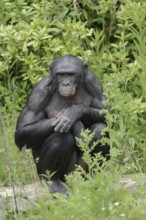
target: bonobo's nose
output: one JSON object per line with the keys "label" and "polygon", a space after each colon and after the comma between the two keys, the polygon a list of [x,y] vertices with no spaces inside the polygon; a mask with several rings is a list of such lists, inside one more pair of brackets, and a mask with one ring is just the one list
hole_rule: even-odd
{"label": "bonobo's nose", "polygon": [[69,81],[64,81],[63,84],[63,86],[69,86]]}

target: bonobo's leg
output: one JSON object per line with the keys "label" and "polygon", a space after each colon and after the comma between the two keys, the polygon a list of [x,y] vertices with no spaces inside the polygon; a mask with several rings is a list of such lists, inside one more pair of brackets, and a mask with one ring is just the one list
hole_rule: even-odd
{"label": "bonobo's leg", "polygon": [[81,135],[81,132],[85,130],[83,123],[79,120],[77,121],[73,124],[73,125],[71,130],[73,134],[74,137],[79,137],[80,139]]}
{"label": "bonobo's leg", "polygon": [[45,174],[48,169],[51,173],[54,172],[56,173],[52,176],[51,180],[63,180],[65,171],[72,157],[72,156],[74,149],[75,141],[71,132],[67,133],[68,134],[55,132],[53,134],[48,137],[40,147],[37,153],[37,155],[33,155],[36,157],[38,154],[39,158],[39,159],[37,163],[36,162],[37,167],[37,171],[40,176],[42,175],[40,174]]}
{"label": "bonobo's leg", "polygon": [[[97,124],[93,124],[90,128],[90,130],[94,132],[95,136],[94,135],[94,140],[92,141],[96,141],[102,138],[103,136],[102,131],[106,126],[106,124],[102,123],[95,123]],[[110,159],[110,148],[108,144],[103,145],[100,143],[98,144],[97,144],[92,153],[92,155],[95,153],[97,153],[101,152],[101,155],[105,157],[107,160]],[[104,134],[104,136],[108,137],[108,134]]]}
{"label": "bonobo's leg", "polygon": [[[65,174],[67,174],[75,170],[75,167],[78,163],[79,165],[80,158],[82,157],[82,153],[75,143],[75,147],[73,152],[72,155],[72,156],[68,165],[65,171]],[[80,138],[80,135],[83,130],[85,130],[85,129],[82,122],[78,120],[78,121],[75,122],[71,129],[71,131],[73,135],[73,137],[77,138],[76,137]]]}
{"label": "bonobo's leg", "polygon": [[[66,170],[66,174],[70,173],[71,171],[75,170],[75,166],[78,165],[80,165],[87,173],[88,169],[87,164],[85,162],[82,157],[83,156],[83,152],[79,148],[76,142],[74,153],[73,151],[72,157],[69,164],[68,165],[67,169]],[[81,136],[81,131],[82,133],[85,129],[84,125],[83,124],[79,119],[78,121],[76,121],[72,127],[71,132],[72,132],[74,137],[77,138],[75,137],[79,138],[83,138]]]}

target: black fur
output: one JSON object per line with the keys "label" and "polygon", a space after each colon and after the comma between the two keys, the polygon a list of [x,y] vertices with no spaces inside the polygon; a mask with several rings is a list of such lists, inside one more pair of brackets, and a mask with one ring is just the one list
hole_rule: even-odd
{"label": "black fur", "polygon": [[[75,165],[80,164],[87,172],[88,168],[82,158],[82,153],[76,145],[75,136],[80,136],[81,131],[87,128],[95,132],[95,141],[102,137],[101,133],[102,129],[106,126],[105,121],[105,113],[100,114],[100,110],[105,108],[103,103],[104,98],[101,85],[99,81],[89,69],[86,63],[77,57],[71,55],[67,55],[58,58],[50,65],[51,75],[41,80],[33,89],[24,108],[21,113],[18,120],[15,136],[15,142],[20,149],[25,146],[32,149],[34,159],[39,158],[39,162],[36,162],[37,170],[39,175],[45,174],[47,170],[55,173],[52,177],[52,181],[64,181],[64,175],[75,170]],[[97,146],[94,151],[95,154],[101,151],[104,156],[109,155],[109,146]]]}

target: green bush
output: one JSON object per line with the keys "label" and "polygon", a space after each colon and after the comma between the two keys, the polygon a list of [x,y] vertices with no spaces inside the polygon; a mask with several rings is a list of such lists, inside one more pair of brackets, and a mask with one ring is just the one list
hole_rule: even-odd
{"label": "green bush", "polygon": [[90,150],[88,146],[92,139],[93,135],[88,132],[83,134],[83,139],[79,140],[80,146],[84,153],[84,160],[88,163],[89,167],[89,174],[85,173],[80,166],[77,171],[67,176],[67,183],[66,187],[68,191],[68,196],[57,194],[51,195],[47,189],[46,196],[40,198],[35,202],[33,204],[33,208],[25,214],[18,214],[17,219],[22,220],[26,218],[31,220],[37,218],[38,220],[45,219],[62,220],[74,219],[76,220],[83,219],[87,220],[92,219],[98,219],[102,220],[107,219],[125,219],[130,220],[145,219],[146,215],[145,211],[146,203],[146,194],[144,190],[145,186],[141,183],[140,184],[141,191],[137,190],[133,193],[132,191],[130,192],[125,188],[120,183],[121,170],[119,170],[119,166],[114,163],[113,157],[110,163],[104,162],[102,167],[98,167],[98,160],[103,158],[99,156],[91,160],[89,153]]}
{"label": "green bush", "polygon": [[[145,124],[146,118],[146,40],[146,25],[145,20],[146,2],[142,0],[90,0],[76,1],[66,0],[62,1],[32,0],[2,0],[0,7],[0,120],[0,168],[1,185],[18,184],[25,184],[37,180],[36,173],[30,152],[26,150],[20,153],[16,147],[14,141],[14,136],[15,126],[18,115],[21,110],[32,87],[35,83],[48,74],[48,63],[52,62],[55,57],[67,54],[72,54],[81,57],[88,62],[90,68],[102,82],[105,96],[110,110],[107,114],[107,129],[110,135],[109,141],[104,139],[102,141],[108,141],[111,147],[111,160],[112,168],[109,166],[109,172],[104,170],[105,173],[96,173],[95,178],[89,178],[89,180],[82,183],[82,179],[79,172],[75,173],[75,178],[79,178],[79,182],[75,187],[71,194],[77,191],[80,195],[75,194],[70,200],[62,199],[62,206],[59,207],[60,199],[52,201],[52,208],[49,212],[43,201],[38,210],[53,216],[55,220],[56,217],[49,213],[54,211],[57,203],[57,209],[56,214],[65,212],[67,219],[81,219],[80,215],[87,220],[89,215],[95,217],[97,212],[100,219],[105,219],[111,215],[115,219],[121,219],[120,215],[126,209],[126,219],[136,219],[139,214],[139,208],[135,208],[138,203],[145,205],[146,201],[140,194],[130,195],[126,192],[122,195],[121,188],[117,193],[113,183],[117,175],[122,175],[128,173],[146,172],[146,128]],[[117,207],[113,204],[119,191],[119,199],[123,204]],[[90,193],[90,184],[97,182],[97,188],[101,188],[101,192],[96,190],[96,186]],[[82,185],[85,192],[89,197],[83,200]],[[103,202],[108,198],[108,205],[105,207]],[[74,212],[69,216],[70,208],[73,207]],[[77,203],[78,212],[75,211],[74,203]],[[100,185],[96,180],[101,178]],[[107,196],[104,191],[107,185]],[[109,175],[108,179],[104,181],[106,175]],[[99,203],[98,207],[94,207],[95,203]],[[102,211],[103,206],[107,211]],[[89,207],[85,205],[91,202]],[[28,169],[27,164],[31,164]],[[99,196],[95,198],[94,194]],[[7,162],[9,157],[10,163]],[[115,174],[111,174],[114,170]],[[68,209],[64,209],[67,205]]]}

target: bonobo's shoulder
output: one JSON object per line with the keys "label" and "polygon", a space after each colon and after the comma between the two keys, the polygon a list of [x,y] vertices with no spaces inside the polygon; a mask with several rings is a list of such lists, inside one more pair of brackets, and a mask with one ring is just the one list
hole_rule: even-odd
{"label": "bonobo's shoulder", "polygon": [[45,77],[42,79],[37,83],[36,83],[32,89],[32,90],[29,97],[37,96],[35,95],[37,94],[42,95],[47,93],[48,95],[50,92],[50,96],[54,91],[54,88],[53,81],[51,76],[46,76],[48,77]]}
{"label": "bonobo's shoulder", "polygon": [[52,86],[52,81],[53,83],[52,78],[51,76],[47,76],[43,78],[39,81],[39,82],[34,85],[33,89],[37,90],[38,89],[43,89],[48,88]]}
{"label": "bonobo's shoulder", "polygon": [[90,94],[91,96],[96,97],[100,100],[102,100],[103,93],[102,88],[101,82],[99,80],[89,69],[88,71],[85,75],[84,82],[85,87]]}
{"label": "bonobo's shoulder", "polygon": [[52,80],[50,76],[48,76],[39,81],[33,88],[29,96],[27,101],[26,106],[28,108],[32,111],[36,113],[37,113],[44,110],[48,103],[54,91],[53,86]]}

